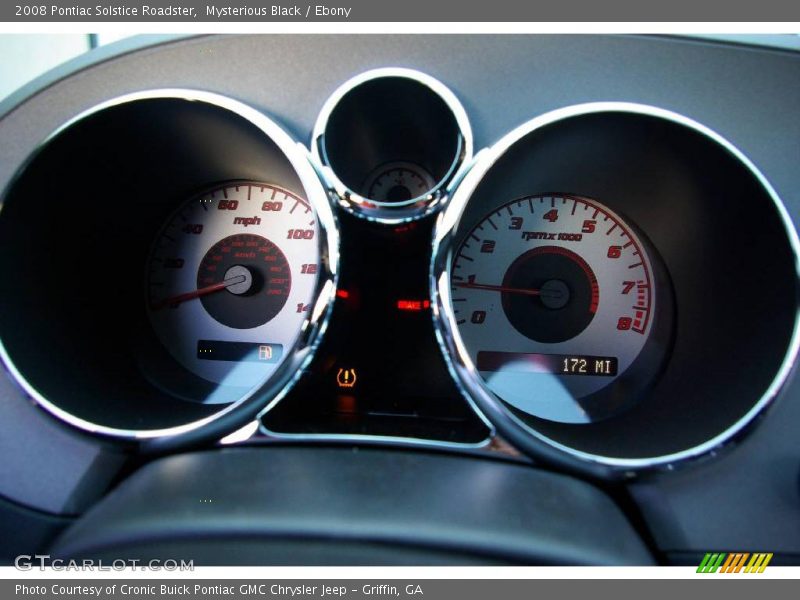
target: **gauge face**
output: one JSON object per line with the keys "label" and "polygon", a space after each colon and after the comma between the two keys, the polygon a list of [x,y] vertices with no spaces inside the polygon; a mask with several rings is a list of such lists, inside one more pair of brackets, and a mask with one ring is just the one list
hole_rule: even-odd
{"label": "gauge face", "polygon": [[201,261],[197,276],[197,290],[217,289],[221,284],[228,293],[214,293],[204,294],[199,297],[204,309],[218,322],[229,327],[239,329],[250,329],[258,327],[274,319],[284,307],[291,293],[291,270],[285,255],[277,245],[261,235],[249,234],[234,234],[219,241],[210,248]]}
{"label": "gauge face", "polygon": [[202,379],[219,385],[204,401],[210,403],[231,401],[230,388],[250,388],[263,382],[277,367],[286,351],[292,348],[313,298],[320,259],[317,242],[318,222],[309,204],[291,191],[266,183],[236,182],[213,189],[186,202],[176,211],[155,240],[148,263],[147,284],[147,311],[157,337],[173,358],[186,369]]}
{"label": "gauge face", "polygon": [[432,176],[420,166],[406,162],[396,162],[383,165],[374,171],[368,178],[365,187],[368,199],[389,204],[401,204],[423,196],[433,188],[435,184]]}
{"label": "gauge face", "polygon": [[655,370],[652,353],[646,352],[656,312],[656,285],[651,259],[643,242],[622,218],[595,200],[565,195],[541,195],[515,200],[486,215],[466,237],[453,258],[451,282],[452,303],[459,330],[472,360],[489,388],[501,399],[527,415],[565,423],[586,423],[609,417],[633,399]]}

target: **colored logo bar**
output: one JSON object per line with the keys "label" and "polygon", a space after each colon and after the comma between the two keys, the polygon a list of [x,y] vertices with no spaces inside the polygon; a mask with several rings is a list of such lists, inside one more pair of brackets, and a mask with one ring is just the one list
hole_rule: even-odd
{"label": "colored logo bar", "polygon": [[766,568],[773,557],[773,553],[706,553],[696,572],[701,573],[715,573],[719,571],[721,573],[763,573]]}

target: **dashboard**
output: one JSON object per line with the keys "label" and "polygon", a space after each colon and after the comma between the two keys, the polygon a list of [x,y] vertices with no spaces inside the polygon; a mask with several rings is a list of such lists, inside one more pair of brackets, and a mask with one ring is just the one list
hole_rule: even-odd
{"label": "dashboard", "polygon": [[0,520],[6,561],[28,548],[66,556],[187,555],[207,564],[684,564],[713,550],[772,551],[776,563],[796,564],[800,557],[800,453],[796,433],[800,403],[793,372],[798,352],[798,173],[800,55],[786,51],[692,39],[630,36],[291,36],[137,38],[73,61],[6,100],[0,112],[0,266],[1,450],[12,459],[0,468]]}

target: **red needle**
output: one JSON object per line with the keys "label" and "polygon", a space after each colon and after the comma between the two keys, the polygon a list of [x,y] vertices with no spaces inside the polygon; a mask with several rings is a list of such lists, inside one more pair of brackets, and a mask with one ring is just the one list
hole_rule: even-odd
{"label": "red needle", "polygon": [[482,284],[467,282],[455,282],[453,285],[458,287],[503,292],[508,293],[525,294],[523,295],[537,296],[541,295],[541,290],[531,289],[515,288],[498,285]]}
{"label": "red needle", "polygon": [[233,285],[246,281],[246,275],[240,275],[225,280],[221,282],[202,288],[189,292],[181,294],[165,299],[151,305],[152,310],[157,310],[169,306],[176,306],[183,302],[211,294],[225,289]]}

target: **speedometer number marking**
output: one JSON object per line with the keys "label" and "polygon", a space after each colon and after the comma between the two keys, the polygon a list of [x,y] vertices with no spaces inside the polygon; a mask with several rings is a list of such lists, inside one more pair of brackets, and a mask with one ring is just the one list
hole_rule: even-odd
{"label": "speedometer number marking", "polygon": [[[240,182],[220,186],[188,201],[172,216],[155,241],[149,259],[147,311],[156,335],[168,352],[186,369],[203,379],[226,386],[249,387],[265,379],[277,366],[280,348],[291,347],[312,300],[318,274],[319,254],[316,244],[303,242],[315,239],[319,227],[310,206],[304,199],[289,190],[270,184]],[[277,349],[266,354],[264,347]]]}

